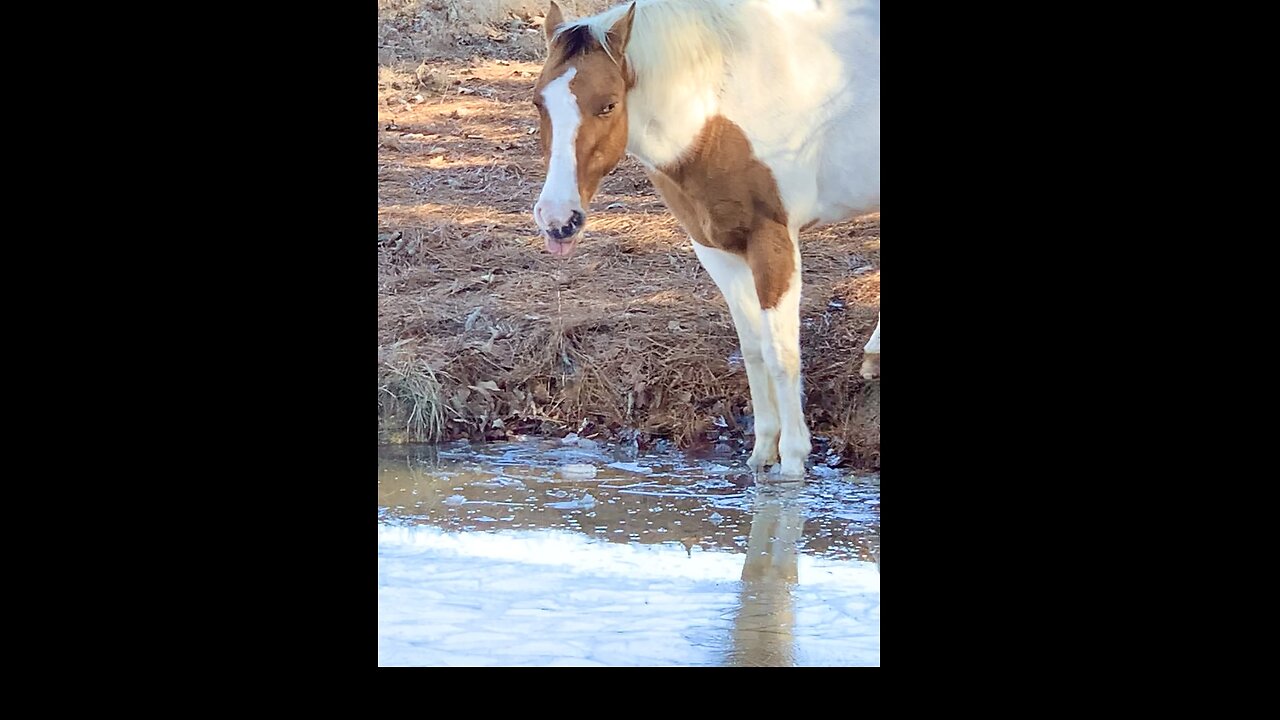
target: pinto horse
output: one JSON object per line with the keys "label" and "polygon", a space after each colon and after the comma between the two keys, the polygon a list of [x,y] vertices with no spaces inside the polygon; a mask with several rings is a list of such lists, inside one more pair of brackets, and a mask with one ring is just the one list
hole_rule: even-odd
{"label": "pinto horse", "polygon": [[[696,255],[725,297],[739,338],[755,414],[755,443],[747,465],[756,472],[779,462],[781,475],[802,477],[811,445],[802,407],[799,346],[801,275],[799,232],[816,224],[836,222],[879,209],[880,197],[880,0],[641,0],[567,23],[553,1],[544,24],[549,54],[534,90],[547,178],[533,212],[550,254],[570,256],[587,221],[586,210],[602,179],[627,153],[640,160],[663,199],[691,237]],[[870,379],[879,373],[879,321],[865,349],[861,374]]]}

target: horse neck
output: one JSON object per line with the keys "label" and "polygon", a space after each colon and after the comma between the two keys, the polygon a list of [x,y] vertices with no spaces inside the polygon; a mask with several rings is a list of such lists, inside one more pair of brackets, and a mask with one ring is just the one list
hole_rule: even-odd
{"label": "horse neck", "polygon": [[710,118],[717,114],[719,103],[714,91],[708,87],[687,87],[683,93],[647,92],[637,89],[630,94],[628,100],[628,136],[627,151],[651,168],[666,165],[676,160],[688,147]]}
{"label": "horse neck", "polygon": [[710,118],[719,114],[731,51],[716,33],[703,22],[684,28],[685,32],[672,32],[652,26],[646,33],[638,27],[633,36],[642,32],[649,45],[629,48],[627,55],[637,82],[628,94],[628,152],[650,167],[667,165],[677,159],[688,147]]}

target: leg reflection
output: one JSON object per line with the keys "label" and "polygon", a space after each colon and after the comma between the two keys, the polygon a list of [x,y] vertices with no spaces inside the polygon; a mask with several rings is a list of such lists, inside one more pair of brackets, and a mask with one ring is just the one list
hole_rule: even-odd
{"label": "leg reflection", "polygon": [[802,534],[804,522],[799,496],[803,482],[758,484],[737,612],[734,623],[733,640],[728,664],[743,666],[790,666],[794,664],[794,601],[792,590],[798,578],[798,544]]}

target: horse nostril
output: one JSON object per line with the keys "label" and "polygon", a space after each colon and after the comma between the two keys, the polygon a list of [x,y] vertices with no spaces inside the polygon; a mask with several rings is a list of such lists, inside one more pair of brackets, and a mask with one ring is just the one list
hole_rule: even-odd
{"label": "horse nostril", "polygon": [[552,233],[556,238],[567,238],[573,236],[583,225],[585,221],[585,217],[584,213],[578,210],[573,210],[569,222]]}

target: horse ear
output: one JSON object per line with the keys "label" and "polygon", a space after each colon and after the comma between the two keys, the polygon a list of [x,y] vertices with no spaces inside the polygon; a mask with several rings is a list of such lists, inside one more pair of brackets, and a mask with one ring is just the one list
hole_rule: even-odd
{"label": "horse ear", "polygon": [[624,54],[629,39],[630,33],[636,10],[636,3],[632,2],[626,14],[611,27],[608,33],[611,56],[620,62]]}
{"label": "horse ear", "polygon": [[557,27],[564,22],[563,14],[559,6],[552,0],[544,22],[544,31],[546,36],[546,40],[549,47]]}

